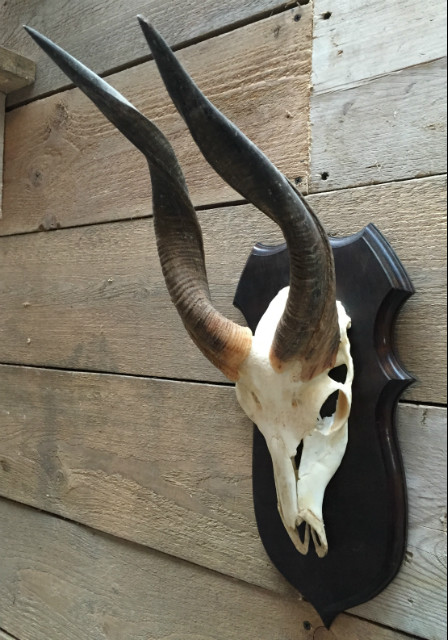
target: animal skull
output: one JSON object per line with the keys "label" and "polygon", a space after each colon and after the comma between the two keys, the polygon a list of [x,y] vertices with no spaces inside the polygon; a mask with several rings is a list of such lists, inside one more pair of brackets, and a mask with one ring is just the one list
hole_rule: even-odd
{"label": "animal skull", "polygon": [[[278,223],[284,234],[290,254],[290,286],[277,295],[261,320],[255,334],[222,316],[212,305],[206,273],[201,231],[178,161],[170,144],[161,131],[110,85],[41,34],[26,27],[31,36],[66,74],[97,106],[102,113],[146,156],[152,181],[154,222],[159,255],[168,290],[190,336],[206,357],[236,384],[237,397],[244,411],[258,426],[266,440],[273,462],[280,516],[289,535],[300,552],[307,553],[311,533],[318,555],[322,557],[329,551],[323,522],[322,507],[325,489],[341,462],[347,443],[353,369],[347,332],[351,322],[342,305],[336,302],[335,275],[332,251],[323,228],[307,203],[296,189],[248,139],[207,100],[181,66],[168,46],[154,28],[143,19],[138,19],[168,91],[204,156],[221,177],[245,198]],[[336,411],[332,417],[321,418],[319,412],[326,399],[339,391]],[[348,368],[345,383],[338,383],[329,376],[330,369],[343,364]],[[298,448],[303,442],[303,452],[298,470],[295,460]],[[305,526],[304,540],[300,537],[298,528],[304,522]]]}
{"label": "animal skull", "polygon": [[[285,288],[276,296],[260,321],[255,333],[250,354],[241,367],[241,375],[236,384],[236,392],[239,403],[250,419],[258,426],[266,441],[272,460],[280,515],[287,531],[297,549],[304,554],[308,553],[310,529],[317,553],[322,558],[329,550],[323,521],[322,506],[325,489],[339,466],[346,449],[348,437],[348,421],[351,405],[351,386],[353,378],[353,366],[347,332],[351,322],[341,303],[337,303],[341,340],[335,366],[347,366],[347,375],[344,383],[335,382],[325,371],[308,381],[301,381],[301,361],[293,361],[279,373],[274,370],[269,361],[269,352],[275,331],[286,303],[289,288]],[[334,392],[339,392],[336,410],[332,417],[321,418],[319,414],[323,404]],[[303,446],[299,469],[296,465],[297,449],[302,442]],[[300,538],[298,528],[304,521],[306,525],[304,540]]]}

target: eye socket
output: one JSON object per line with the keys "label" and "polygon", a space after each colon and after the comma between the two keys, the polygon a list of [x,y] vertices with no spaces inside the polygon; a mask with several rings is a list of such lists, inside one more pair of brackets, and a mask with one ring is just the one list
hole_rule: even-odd
{"label": "eye socket", "polygon": [[324,418],[333,416],[335,414],[338,401],[339,397],[339,391],[336,391],[330,395],[322,406],[320,410],[320,416],[322,419]]}
{"label": "eye socket", "polygon": [[339,383],[345,384],[348,373],[348,369],[346,365],[344,364],[339,366],[332,369],[328,374],[330,378]]}

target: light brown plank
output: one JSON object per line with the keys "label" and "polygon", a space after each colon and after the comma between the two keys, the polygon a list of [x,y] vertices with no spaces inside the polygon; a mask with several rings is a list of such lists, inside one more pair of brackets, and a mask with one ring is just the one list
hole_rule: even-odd
{"label": "light brown plank", "polygon": [[210,36],[214,32],[232,28],[243,22],[256,19],[273,11],[297,4],[286,0],[248,0],[243,3],[236,0],[230,0],[223,5],[212,0],[193,0],[186,6],[181,7],[176,0],[149,0],[143,5],[136,0],[100,0],[93,3],[89,0],[79,0],[75,3],[65,0],[31,0],[25,3],[10,3],[2,15],[3,46],[15,49],[37,61],[39,73],[35,86],[12,97],[11,104],[16,104],[68,85],[67,78],[53,65],[24,32],[22,25],[27,24],[39,30],[65,48],[97,72],[103,74],[111,70],[126,66],[143,57],[148,56],[149,52],[136,20],[136,15],[143,11],[161,32],[172,46],[178,46],[193,40]]}
{"label": "light brown plank", "polygon": [[[286,595],[291,591],[267,559],[257,533],[252,504],[251,473],[252,428],[238,406],[232,388],[92,374],[81,374],[2,366],[0,370],[0,432],[2,436],[2,455],[0,461],[0,493],[6,497],[44,509]],[[356,610],[361,615],[423,637],[442,638],[445,576],[441,563],[446,555],[446,538],[442,521],[446,511],[446,410],[402,404],[399,411],[399,430],[409,487],[410,513],[409,559],[384,598]]]}
{"label": "light brown plank", "polygon": [[0,501],[0,543],[4,548],[0,572],[0,620],[14,635],[35,640],[77,640],[82,637],[91,640],[115,640],[145,638],[157,640],[271,640],[276,637],[291,640],[399,640],[404,637],[399,633],[344,615],[337,620],[331,635],[327,635],[311,606],[301,601],[295,593],[282,597],[157,553],[17,505]]}
{"label": "light brown plank", "polygon": [[372,184],[445,173],[446,169],[446,96],[445,91],[446,63],[444,59],[389,74],[362,84],[351,89],[313,95],[311,102],[312,137],[310,191],[325,191],[365,184]]}
{"label": "light brown plank", "polygon": [[[134,217],[151,213],[150,183],[148,169],[143,157],[97,110],[79,90],[74,89],[22,107],[7,114],[5,145],[4,217],[0,233],[5,234],[58,226],[71,226],[88,222]],[[308,168],[309,108],[312,14],[311,6],[303,8],[303,19],[294,22],[295,11],[287,12],[193,46],[179,53],[180,59],[207,95],[270,156],[289,177],[307,176]],[[221,180],[205,161],[167,95],[154,63],[150,62],[112,76],[109,81],[160,127],[173,145],[185,174],[192,198],[196,205],[242,199]]]}
{"label": "light brown plank", "polygon": [[[446,55],[446,3],[442,0],[435,0],[423,6],[418,0],[400,0],[400,2],[360,0],[314,0],[315,12],[315,21],[313,55],[313,80],[315,91],[319,93],[352,86],[362,81],[408,67],[432,61]],[[332,16],[327,19],[329,12]]]}
{"label": "light brown plank", "polygon": [[[0,362],[210,381],[225,381],[224,377],[204,358],[190,340],[168,296],[159,265],[151,220],[131,222],[4,238],[0,240]],[[401,313],[398,328],[399,350],[404,363],[420,382],[405,397],[428,402],[443,402],[447,395],[443,375],[445,359],[445,224],[445,179],[435,178],[404,183],[313,196],[310,200],[331,234],[350,234],[374,221],[385,234],[403,261],[415,283],[418,292]],[[212,295],[219,309],[234,319],[243,321],[231,303],[240,275],[254,242],[260,240],[271,244],[281,241],[281,234],[270,221],[249,206],[204,211],[200,216],[205,238]]]}

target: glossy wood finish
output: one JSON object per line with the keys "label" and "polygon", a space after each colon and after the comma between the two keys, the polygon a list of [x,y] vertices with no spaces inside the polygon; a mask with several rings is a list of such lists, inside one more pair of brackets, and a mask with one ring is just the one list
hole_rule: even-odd
{"label": "glossy wood finish", "polygon": [[[405,553],[407,522],[406,488],[400,453],[395,434],[394,417],[398,397],[413,380],[403,369],[394,350],[394,325],[399,309],[414,290],[404,269],[389,244],[372,224],[355,236],[330,240],[334,251],[338,287],[337,296],[343,303],[352,320],[350,336],[355,367],[352,410],[349,425],[349,443],[343,463],[327,489],[324,506],[324,513],[330,550],[326,559],[319,559],[312,549],[307,556],[300,555],[295,549],[282,525],[278,512],[271,460],[264,439],[255,428],[253,455],[253,484],[255,509],[259,531],[268,555],[279,570],[317,609],[327,627],[340,612],[367,601],[382,591],[397,574]],[[273,296],[288,283],[288,255],[285,247],[267,247],[258,245],[254,250],[243,273],[235,298],[235,304],[244,314],[253,331]]]}

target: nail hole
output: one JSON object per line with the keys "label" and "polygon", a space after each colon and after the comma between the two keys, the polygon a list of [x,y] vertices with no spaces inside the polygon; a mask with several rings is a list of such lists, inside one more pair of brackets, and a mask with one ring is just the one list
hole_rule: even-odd
{"label": "nail hole", "polygon": [[303,182],[303,178],[299,176],[295,178],[295,184],[298,185],[302,184]]}
{"label": "nail hole", "polygon": [[298,0],[298,5],[303,6],[305,6],[309,4],[310,0]]}
{"label": "nail hole", "polygon": [[310,622],[306,621],[303,624],[303,626],[306,631],[310,631],[312,628],[312,626]]}
{"label": "nail hole", "polygon": [[301,14],[297,14],[296,16],[295,14],[294,20],[295,22],[299,22],[301,20],[302,16]]}
{"label": "nail hole", "polygon": [[321,179],[325,181],[327,181],[329,179],[330,175],[328,172],[323,172],[321,175]]}
{"label": "nail hole", "polygon": [[341,365],[338,367],[336,367],[332,369],[329,373],[329,377],[335,381],[340,383],[345,384],[348,372],[348,369],[346,365]]}
{"label": "nail hole", "polygon": [[322,18],[325,20],[329,20],[332,16],[332,12],[329,11],[322,14]]}
{"label": "nail hole", "polygon": [[322,406],[320,411],[320,415],[322,419],[324,418],[333,416],[335,414],[338,400],[339,396],[339,391],[336,391],[330,395]]}

